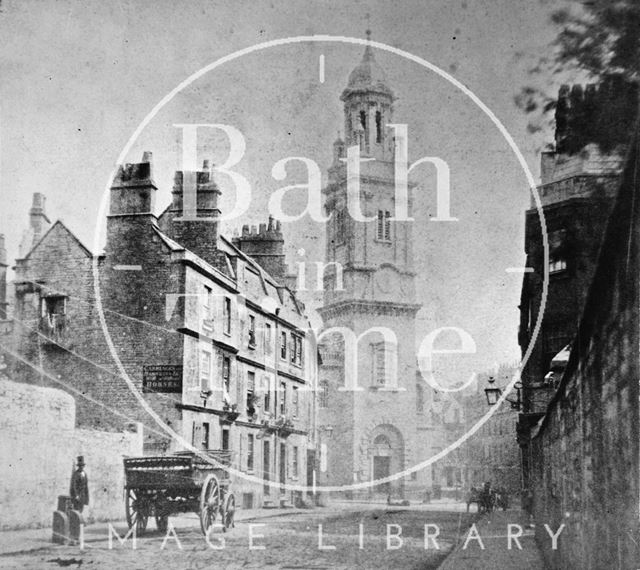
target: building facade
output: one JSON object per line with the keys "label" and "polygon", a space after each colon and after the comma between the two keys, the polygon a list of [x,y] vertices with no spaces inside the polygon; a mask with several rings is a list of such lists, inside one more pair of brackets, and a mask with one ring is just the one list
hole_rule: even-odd
{"label": "building facade", "polygon": [[[7,354],[18,377],[27,382],[57,385],[76,397],[78,426],[112,430],[135,429],[142,424],[145,453],[156,454],[189,448],[230,450],[233,455],[233,477],[237,496],[245,507],[293,502],[299,495],[283,485],[305,486],[312,479],[306,465],[314,466],[313,399],[316,369],[316,343],[310,342],[308,321],[301,302],[264,267],[277,272],[274,255],[284,268],[280,225],[272,219],[258,230],[246,228],[235,243],[218,234],[218,189],[207,163],[199,173],[175,172],[172,202],[159,217],[154,214],[156,191],[150,153],[146,153],[141,163],[122,165],[112,184],[104,254],[95,258],[59,220],[39,236],[16,265],[12,350]],[[197,208],[188,216],[182,211],[186,176],[195,182]],[[251,241],[256,260],[245,253],[245,241]]]}
{"label": "building facade", "polygon": [[[422,492],[431,485],[431,468],[388,479],[427,458],[431,450],[426,440],[431,426],[424,391],[430,389],[416,373],[415,318],[419,308],[415,294],[411,222],[395,219],[394,157],[396,141],[391,128],[395,96],[373,54],[371,47],[367,45],[361,62],[351,73],[341,97],[344,109],[344,138],[334,142],[334,159],[328,173],[328,183],[323,191],[326,214],[332,216],[327,223],[324,292],[323,304],[319,311],[323,320],[318,413],[319,433],[323,455],[320,484],[342,487],[355,486],[354,491],[359,494],[406,494]],[[355,156],[354,151],[367,160],[360,163],[359,186],[355,191],[344,160]],[[361,212],[369,221],[361,221],[348,204],[350,191],[358,195]],[[408,201],[409,213],[412,205],[410,186]]]}
{"label": "building facade", "polygon": [[[638,348],[638,143],[637,126],[630,152],[626,153],[631,123],[638,105],[636,89],[620,89],[614,92],[604,86],[604,102],[614,100],[611,110],[598,109],[598,90],[562,89],[556,117],[556,152],[543,157],[541,197],[547,221],[549,244],[549,288],[543,322],[524,375],[524,409],[519,418],[518,433],[523,455],[523,477],[530,500],[528,506],[536,521],[536,532],[549,568],[568,569],[624,568],[637,566],[638,554],[639,425],[638,374],[640,359]],[[524,278],[521,312],[520,344],[526,350],[540,306],[543,263],[539,222],[527,212],[527,264],[536,270]],[[567,128],[572,122],[587,130],[597,116],[614,109],[617,115],[610,138],[619,144],[604,151]],[[544,525],[563,530],[557,549],[551,549],[544,535]],[[567,342],[571,345],[564,358],[554,356]],[[632,108],[632,114],[619,113],[622,108]]]}
{"label": "building facade", "polygon": [[[628,158],[616,199],[604,236],[593,279],[590,285],[570,356],[557,389],[543,417],[533,431],[531,444],[533,461],[531,479],[533,493],[532,510],[536,523],[536,532],[549,568],[566,569],[635,568],[640,555],[640,533],[638,496],[640,491],[640,414],[638,378],[640,374],[639,327],[640,223],[638,172],[638,134]],[[557,529],[564,523],[564,534],[557,549],[551,549],[542,534],[545,524]]]}
{"label": "building facade", "polygon": [[[606,151],[591,141],[586,126],[594,125],[617,100],[636,101],[635,89],[628,88],[613,92],[610,85],[581,87],[577,85],[571,88],[564,86],[560,89],[556,115],[555,150],[543,153],[541,160],[541,183],[538,194],[544,216],[544,231],[541,217],[533,198],[525,217],[525,239],[526,267],[530,268],[523,281],[520,305],[519,343],[523,356],[528,355],[522,374],[523,404],[518,427],[520,440],[523,447],[523,484],[528,488],[532,461],[529,437],[531,429],[542,417],[557,386],[558,378],[550,374],[554,357],[572,342],[584,307],[587,292],[595,270],[598,253],[619,183],[626,145],[620,144]],[[534,332],[543,308],[544,314],[538,334],[534,339]],[[543,293],[545,271],[549,271],[546,297]],[[548,245],[548,266],[545,267],[545,241]]]}

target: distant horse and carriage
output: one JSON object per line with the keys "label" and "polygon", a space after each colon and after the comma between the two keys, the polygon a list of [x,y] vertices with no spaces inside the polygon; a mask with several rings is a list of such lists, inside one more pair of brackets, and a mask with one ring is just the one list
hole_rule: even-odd
{"label": "distant horse and carriage", "polygon": [[487,484],[483,487],[471,487],[466,498],[467,512],[469,512],[471,504],[476,503],[478,512],[485,513],[489,513],[498,509],[505,511],[509,508],[510,501],[508,492],[502,488],[494,488]]}

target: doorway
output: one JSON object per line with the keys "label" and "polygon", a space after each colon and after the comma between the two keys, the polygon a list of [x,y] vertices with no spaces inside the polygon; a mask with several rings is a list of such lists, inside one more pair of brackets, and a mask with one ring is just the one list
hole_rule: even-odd
{"label": "doorway", "polygon": [[267,484],[270,480],[270,445],[268,441],[264,441],[263,446],[263,482],[264,480],[263,491],[264,495],[266,496],[270,495],[270,486]]}
{"label": "doorway", "polygon": [[[390,476],[391,460],[391,456],[373,456],[373,476],[374,480],[378,480]],[[387,482],[376,485],[375,492],[388,494],[390,490],[390,482]]]}

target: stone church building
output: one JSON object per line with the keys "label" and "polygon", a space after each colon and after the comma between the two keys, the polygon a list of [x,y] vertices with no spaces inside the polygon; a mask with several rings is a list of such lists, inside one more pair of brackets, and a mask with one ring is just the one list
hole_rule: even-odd
{"label": "stone church building", "polygon": [[[415,318],[421,306],[416,300],[412,226],[410,221],[394,221],[395,211],[394,156],[396,143],[392,129],[395,95],[375,58],[371,46],[367,46],[361,61],[351,73],[340,98],[344,107],[344,139],[335,140],[333,163],[329,169],[327,186],[323,191],[326,213],[332,217],[327,224],[324,297],[320,311],[324,328],[320,338],[320,353],[318,417],[321,465],[319,483],[326,486],[338,486],[358,496],[375,494],[412,496],[431,486],[431,468],[379,483],[375,482],[392,476],[426,459],[431,449],[426,443],[430,428],[424,392],[431,392],[418,373],[415,348]],[[348,178],[345,160],[347,149],[358,145],[363,160],[360,164],[360,209],[370,221],[357,221],[347,209]],[[409,214],[413,204],[409,186]],[[338,281],[342,272],[342,288]]]}

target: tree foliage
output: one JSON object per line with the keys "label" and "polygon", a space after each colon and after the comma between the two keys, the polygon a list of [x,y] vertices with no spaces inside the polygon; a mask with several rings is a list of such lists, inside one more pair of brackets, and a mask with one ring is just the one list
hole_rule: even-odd
{"label": "tree foliage", "polygon": [[[530,72],[535,75],[555,76],[573,71],[580,71],[597,85],[601,107],[594,105],[594,91],[582,94],[573,91],[550,94],[539,88],[526,85],[515,98],[516,104],[526,112],[547,115],[555,109],[556,127],[560,127],[564,134],[556,143],[561,151],[577,152],[588,142],[596,142],[606,152],[627,140],[630,128],[637,114],[637,86],[640,81],[640,0],[572,0],[552,12],[550,18],[559,31],[551,46],[551,56],[539,58],[538,63]],[[579,107],[574,105],[575,99],[582,97]],[[570,120],[570,125],[558,124]]]}
{"label": "tree foliage", "polygon": [[636,82],[640,76],[640,3],[636,0],[582,0],[556,10],[551,15],[552,22],[560,28],[558,35],[554,43],[555,53],[554,62],[558,68],[577,67],[588,72],[594,78],[599,79],[614,75]]}

